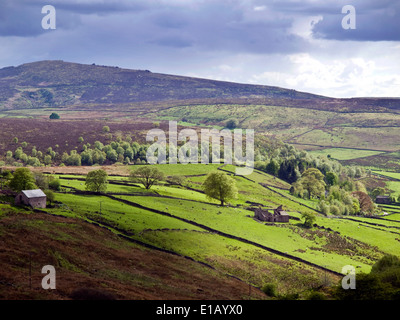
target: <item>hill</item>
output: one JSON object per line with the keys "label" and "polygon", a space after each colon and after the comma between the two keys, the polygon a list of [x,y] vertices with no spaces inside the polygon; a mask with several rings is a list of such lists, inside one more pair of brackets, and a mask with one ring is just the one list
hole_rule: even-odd
{"label": "hill", "polygon": [[[249,289],[247,284],[203,265],[176,255],[147,248],[122,239],[109,231],[76,219],[52,216],[41,213],[29,213],[23,210],[11,210],[2,206],[0,222],[1,256],[2,266],[0,273],[0,299],[14,300],[25,299],[57,300],[89,298],[95,296],[110,299],[156,300],[161,299],[171,300],[180,299],[240,299],[247,298]],[[56,268],[56,290],[41,290],[42,277],[41,267],[51,264]],[[266,297],[259,291],[254,288],[251,295],[255,298]],[[32,272],[31,282],[29,276],[30,264]]]}
{"label": "hill", "polygon": [[[394,214],[379,219],[357,216],[339,216],[335,218],[319,214],[316,201],[293,197],[289,191],[290,184],[257,170],[247,177],[233,175],[235,167],[231,165],[177,165],[155,165],[169,177],[148,190],[126,178],[130,168],[126,166],[104,166],[110,175],[106,193],[96,194],[85,192],[84,180],[91,167],[40,167],[33,170],[52,173],[60,179],[62,190],[55,193],[55,205],[39,210],[23,209],[0,203],[0,252],[2,261],[7,261],[0,272],[0,298],[69,299],[76,289],[91,287],[111,294],[118,299],[248,299],[248,284],[252,285],[251,294],[254,299],[274,298],[263,295],[259,289],[267,284],[275,286],[278,299],[291,298],[307,299],[312,292],[317,291],[332,299],[332,287],[340,282],[343,265],[354,265],[358,272],[369,272],[373,264],[385,254],[398,254],[399,246],[398,215]],[[220,206],[218,201],[207,198],[200,188],[208,172],[219,169],[233,176],[239,191],[238,198],[230,201],[228,206]],[[267,209],[275,208],[281,204],[291,217],[288,223],[269,223],[254,219],[254,209],[260,207]],[[37,289],[41,275],[37,268],[47,264],[54,265],[57,271],[59,286],[56,291],[47,293]],[[33,278],[37,287],[33,291],[29,289],[27,276],[30,251],[35,271]],[[316,214],[315,226],[311,229],[304,227],[302,213]],[[183,182],[180,186],[168,183],[171,176],[180,176]]]}
{"label": "hill", "polygon": [[16,67],[7,67],[0,70],[0,105],[1,109],[57,107],[72,105],[93,104],[121,104],[151,101],[183,100],[198,99],[205,100],[219,98],[229,99],[236,98],[293,98],[298,99],[319,98],[319,96],[271,86],[250,85],[155,73],[145,70],[132,70],[106,66],[88,65],[58,61],[42,61],[20,65]]}
{"label": "hill", "polygon": [[244,84],[156,73],[145,70],[134,70],[115,67],[82,64],[59,61],[40,61],[25,64],[15,67],[7,67],[0,69],[0,110],[27,109],[43,108],[47,107],[84,106],[89,110],[95,110],[110,106],[114,108],[118,105],[139,107],[142,102],[158,102],[161,106],[179,104],[183,102],[194,104],[217,103],[227,103],[256,104],[295,107],[347,112],[374,111],[395,110],[400,109],[400,98],[367,98],[337,99],[273,86]]}

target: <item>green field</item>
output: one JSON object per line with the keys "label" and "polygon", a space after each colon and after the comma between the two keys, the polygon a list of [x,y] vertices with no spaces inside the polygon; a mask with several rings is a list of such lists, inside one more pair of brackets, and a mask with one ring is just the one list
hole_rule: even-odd
{"label": "green field", "polygon": [[[56,194],[55,206],[44,210],[54,215],[79,219],[102,226],[115,233],[139,242],[182,255],[207,264],[259,287],[267,283],[275,283],[281,294],[306,291],[321,283],[327,274],[332,284],[337,282],[343,266],[354,265],[358,272],[369,272],[372,265],[386,253],[400,255],[400,224],[399,213],[383,216],[384,220],[358,217],[327,217],[317,213],[317,201],[294,198],[288,191],[289,185],[277,178],[256,170],[250,176],[235,176],[235,166],[205,165],[173,165],[169,170],[168,165],[155,165],[167,175],[179,175],[186,178],[181,186],[173,186],[163,181],[147,190],[139,184],[134,184],[125,176],[110,176],[106,194],[83,194],[85,187],[84,176],[60,174],[59,178],[64,189]],[[233,177],[239,190],[238,197],[221,206],[218,201],[210,199],[203,193],[201,185],[204,181],[207,173],[214,170],[223,170]],[[281,204],[291,217],[290,223],[263,223],[254,219],[253,207],[275,208]],[[303,227],[302,214],[306,212],[317,215],[316,226],[310,229]]]}
{"label": "green field", "polygon": [[[295,198],[285,189],[288,184],[267,174],[257,171],[248,177],[234,176],[239,191],[238,198],[230,201],[228,206],[220,207],[217,201],[208,199],[201,191],[201,184],[209,171],[218,169],[218,165],[173,165],[170,170],[167,165],[158,165],[159,169],[171,175],[181,175],[186,177],[185,184],[180,187],[160,184],[147,191],[141,185],[134,185],[128,182],[124,185],[114,184],[123,182],[126,178],[110,177],[107,193],[115,194],[116,200],[103,196],[88,196],[69,193],[57,193],[57,201],[63,204],[59,209],[48,209],[53,213],[93,220],[128,234],[138,240],[189,256],[208,263],[211,256],[219,262],[228,258],[222,266],[226,268],[232,261],[223,244],[229,241],[252,247],[252,245],[220,235],[216,236],[210,229],[228,235],[300,258],[311,263],[339,272],[344,265],[356,265],[359,270],[368,272],[373,263],[386,252],[396,254],[400,248],[395,233],[388,232],[394,223],[388,222],[377,229],[371,228],[366,222],[341,219],[335,219],[319,216],[317,220],[317,225],[334,230],[330,233],[324,229],[312,230],[304,229],[300,221],[302,212],[315,212],[316,202]],[[253,212],[249,210],[251,203],[257,203],[264,207],[274,208],[282,204],[293,218],[289,224],[265,225],[252,219]],[[62,185],[84,191],[84,180],[67,180],[70,176],[60,177]],[[219,169],[234,173],[236,167],[229,165]],[[213,247],[208,244],[211,238],[215,241]],[[253,250],[266,251],[254,246]],[[269,189],[263,187],[261,183],[267,184]],[[242,273],[241,267],[234,272]],[[82,175],[73,177],[83,179]],[[186,186],[199,190],[187,189]]]}
{"label": "green field", "polygon": [[321,155],[325,156],[329,156],[334,159],[339,160],[350,160],[355,159],[372,156],[381,154],[384,153],[379,151],[365,150],[352,149],[342,148],[326,148],[328,149],[310,151],[311,154]]}
{"label": "green field", "polygon": [[[324,110],[267,105],[207,105],[201,105],[179,106],[148,113],[143,116],[147,117],[156,118],[160,120],[178,120],[185,119],[190,122],[202,125],[211,125],[223,127],[228,118],[237,120],[239,128],[252,128],[274,136],[281,140],[306,146],[311,144],[331,148],[335,147],[360,148],[382,151],[397,151],[400,146],[398,142],[400,119],[399,112],[370,112],[344,113]],[[344,159],[354,159],[353,155],[343,154]],[[356,157],[364,157],[377,154],[373,153],[366,153]]]}
{"label": "green field", "polygon": [[[283,280],[279,288],[283,293],[294,289],[303,290],[313,283],[321,281],[321,277],[315,269],[305,266],[300,263],[278,256],[249,244],[215,234],[175,218],[165,216],[146,210],[136,208],[103,196],[82,196],[71,194],[57,194],[57,200],[63,203],[62,209],[48,209],[50,213],[72,217],[77,217],[106,225],[116,232],[122,232],[130,237],[166,250],[170,250],[203,262],[210,263],[219,269],[245,279],[251,278],[250,282],[260,286],[265,282],[277,282],[282,276]],[[155,204],[153,208],[165,209],[164,205],[174,206],[183,203],[181,210],[188,210],[193,203],[197,208],[201,205],[191,201],[166,199],[158,200],[148,197],[120,196],[118,198],[132,200],[146,205]],[[298,274],[294,275],[280,267],[280,264],[291,266],[291,270],[297,270]],[[291,287],[286,279],[291,279],[297,283]],[[255,274],[251,274],[250,269],[259,271]],[[211,209],[217,210],[216,206],[208,205]],[[221,208],[224,212],[227,208]],[[256,226],[260,225],[253,221]],[[192,221],[196,221],[196,217]]]}
{"label": "green field", "polygon": [[400,173],[396,172],[392,172],[384,171],[373,170],[372,172],[377,174],[380,175],[395,179],[399,180],[400,182]]}

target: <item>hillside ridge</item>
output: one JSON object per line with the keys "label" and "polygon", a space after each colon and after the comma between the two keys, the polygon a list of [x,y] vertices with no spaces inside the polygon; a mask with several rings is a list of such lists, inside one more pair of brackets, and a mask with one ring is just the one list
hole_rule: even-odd
{"label": "hillside ridge", "polygon": [[15,67],[7,67],[0,69],[0,108],[5,109],[38,108],[92,103],[99,104],[118,104],[151,101],[186,100],[190,99],[237,98],[293,98],[298,99],[321,98],[320,96],[272,86],[255,85],[205,79],[156,73],[145,70],[135,70],[106,66],[90,65],[66,62],[58,60],[52,61],[47,60],[36,62],[28,63]]}

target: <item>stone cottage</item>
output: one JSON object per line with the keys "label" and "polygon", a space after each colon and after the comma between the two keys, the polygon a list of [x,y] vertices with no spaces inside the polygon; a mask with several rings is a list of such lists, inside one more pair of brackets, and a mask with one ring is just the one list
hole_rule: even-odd
{"label": "stone cottage", "polygon": [[46,195],[43,191],[39,189],[34,189],[36,190],[24,190],[19,193],[16,197],[15,200],[15,204],[18,205],[25,205],[30,206],[33,208],[46,208],[46,203],[47,199]]}

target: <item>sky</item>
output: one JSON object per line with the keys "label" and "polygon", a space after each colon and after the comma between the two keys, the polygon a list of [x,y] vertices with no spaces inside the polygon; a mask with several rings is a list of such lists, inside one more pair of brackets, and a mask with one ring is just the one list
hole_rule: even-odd
{"label": "sky", "polygon": [[[114,66],[132,69],[150,70],[154,72],[244,83],[276,86],[339,98],[362,97],[400,97],[400,1],[392,0],[194,0],[0,0],[0,68],[43,60],[63,60],[69,62]],[[49,22],[48,12],[41,9],[46,5],[52,5],[55,10],[55,29],[42,28],[42,20]],[[350,4],[351,10],[342,10]]]}

